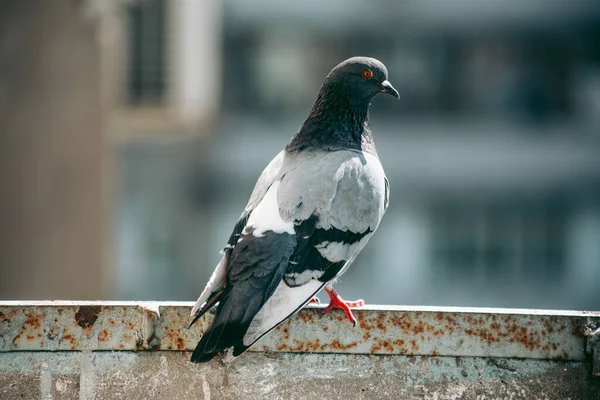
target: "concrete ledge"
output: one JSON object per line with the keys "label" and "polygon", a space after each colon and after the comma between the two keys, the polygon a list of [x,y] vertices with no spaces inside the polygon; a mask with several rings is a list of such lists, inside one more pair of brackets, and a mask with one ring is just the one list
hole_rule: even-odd
{"label": "concrete ledge", "polygon": [[[521,310],[464,308],[382,307],[362,307],[354,311],[358,324],[353,328],[338,309],[326,317],[321,317],[321,307],[307,307],[261,340],[252,350],[272,352],[302,352],[488,357],[556,359],[580,361],[586,358],[586,324],[595,323],[600,326],[600,312]],[[191,303],[168,303],[136,302],[122,303],[100,302],[2,302],[0,306],[0,351],[119,350],[192,350],[211,319],[210,315],[201,318],[195,326],[189,329]]]}
{"label": "concrete ledge", "polygon": [[212,399],[329,399],[600,399],[600,378],[594,376],[593,354],[597,352],[600,312],[410,307],[369,307],[354,310],[359,324],[354,328],[338,311],[321,318],[321,307],[308,307],[259,342],[253,351],[228,364],[217,361],[197,366],[189,362],[190,353],[212,316],[203,317],[196,326],[188,330],[190,303],[34,302],[1,302],[0,307],[0,399],[26,398],[54,399]]}

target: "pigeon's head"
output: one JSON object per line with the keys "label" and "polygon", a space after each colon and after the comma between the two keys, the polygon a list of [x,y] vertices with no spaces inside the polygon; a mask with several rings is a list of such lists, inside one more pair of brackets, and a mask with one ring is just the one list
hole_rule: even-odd
{"label": "pigeon's head", "polygon": [[377,93],[387,93],[399,99],[399,94],[388,80],[388,74],[387,69],[384,64],[374,58],[364,57],[354,57],[344,61],[335,67],[329,74],[325,80],[324,86],[327,90],[337,92],[336,94],[344,93],[359,101],[365,101],[369,102]]}

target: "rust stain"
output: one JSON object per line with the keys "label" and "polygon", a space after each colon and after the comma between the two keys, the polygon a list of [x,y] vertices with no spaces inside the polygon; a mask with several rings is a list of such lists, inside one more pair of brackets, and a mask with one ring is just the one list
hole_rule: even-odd
{"label": "rust stain", "polygon": [[177,350],[181,350],[185,349],[185,344],[183,339],[181,338],[177,338],[176,342],[176,346]]}
{"label": "rust stain", "polygon": [[342,344],[338,339],[334,339],[329,346],[332,349],[341,350],[345,350],[350,348],[357,347],[357,343],[356,342],[352,342],[346,345]]}
{"label": "rust stain", "polygon": [[313,342],[309,341],[305,341],[303,342],[298,340],[294,340],[294,343],[296,343],[296,347],[289,347],[289,351],[296,352],[315,351],[321,349],[322,347],[319,339],[317,339]]}
{"label": "rust stain", "polygon": [[393,352],[394,348],[391,342],[387,340],[384,340],[382,344],[386,351],[391,352],[389,353]]}
{"label": "rust stain", "polygon": [[[282,343],[277,346],[277,350],[282,352],[285,351],[289,351],[289,348],[286,344]],[[263,349],[263,350],[267,351],[264,349]],[[264,345],[263,347],[265,347]]]}
{"label": "rust stain", "polygon": [[23,335],[24,331],[24,329],[22,329],[20,333],[19,331],[19,335],[18,333],[13,340],[13,344],[15,344],[19,343],[20,340],[22,335]]}
{"label": "rust stain", "polygon": [[110,339],[111,335],[111,334],[107,329],[103,329],[98,335],[98,340],[101,342],[105,342]]}
{"label": "rust stain", "polygon": [[312,351],[316,351],[323,347],[320,345],[320,341],[321,340],[317,339],[313,342],[315,343],[307,342],[307,350]]}
{"label": "rust stain", "polygon": [[300,319],[304,322],[308,324],[312,324],[314,321],[314,312],[311,311],[313,310],[304,310],[304,311],[298,314]]}
{"label": "rust stain", "polygon": [[77,346],[77,341],[72,335],[68,334],[67,335],[63,335],[61,342],[64,341],[66,341],[70,343],[70,348],[71,350],[75,350]]}
{"label": "rust stain", "polygon": [[387,331],[387,327],[385,323],[385,317],[383,313],[378,313],[376,324],[377,328],[381,331],[385,333]]}
{"label": "rust stain", "polygon": [[402,320],[403,320],[406,313],[402,313],[401,315],[397,315],[395,314],[390,317],[390,321],[395,327],[402,328],[403,324]]}
{"label": "rust stain", "polygon": [[76,314],[75,315],[75,319],[77,323],[80,327],[84,329],[88,329],[92,327],[96,321],[98,317],[101,310],[101,306],[80,306]]}
{"label": "rust stain", "polygon": [[40,318],[43,316],[33,315],[34,314],[29,314],[24,324],[29,326],[33,329],[39,329],[41,325],[40,322]]}
{"label": "rust stain", "polygon": [[371,354],[376,354],[380,352],[381,348],[382,348],[380,344],[379,343],[372,346],[372,347],[370,351]]}
{"label": "rust stain", "polygon": [[411,346],[412,350],[412,352],[415,352],[419,350],[419,346],[416,341],[417,340],[410,340],[409,342]]}
{"label": "rust stain", "polygon": [[358,321],[358,325],[361,329],[365,331],[369,331],[372,329],[372,325],[369,324],[366,318],[363,318],[359,313]]}

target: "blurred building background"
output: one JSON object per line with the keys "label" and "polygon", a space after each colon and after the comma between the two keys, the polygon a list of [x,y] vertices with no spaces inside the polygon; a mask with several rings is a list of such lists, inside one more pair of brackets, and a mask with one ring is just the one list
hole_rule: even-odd
{"label": "blurred building background", "polygon": [[390,207],[377,233],[337,287],[344,298],[363,298],[369,303],[592,309],[600,308],[600,9],[592,1],[548,2],[493,1],[407,2],[361,1],[189,0],[59,0],[51,2],[1,1],[0,7],[0,298],[57,299],[194,300],[206,282],[261,170],[300,127],[328,70],[353,54],[377,57],[387,65],[391,81],[401,94],[401,101],[379,97],[372,102],[371,119],[378,149],[392,187]]}

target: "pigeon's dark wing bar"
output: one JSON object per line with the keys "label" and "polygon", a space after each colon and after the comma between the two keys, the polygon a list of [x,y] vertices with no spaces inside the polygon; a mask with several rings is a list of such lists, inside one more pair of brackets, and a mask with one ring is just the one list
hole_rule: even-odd
{"label": "pigeon's dark wing bar", "polygon": [[[301,222],[296,228],[297,244],[284,278],[285,282],[291,287],[304,285],[311,279],[317,279],[322,282],[329,282],[340,272],[348,260],[348,248],[355,245],[372,232],[369,228],[363,232],[353,232],[348,229],[344,231],[333,227],[327,229],[317,228],[318,216],[314,213],[309,219]],[[327,256],[325,250],[330,246],[339,246],[339,257]]]}

